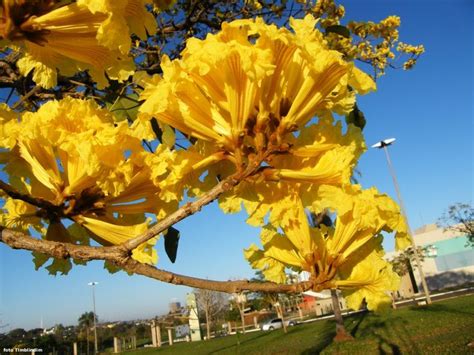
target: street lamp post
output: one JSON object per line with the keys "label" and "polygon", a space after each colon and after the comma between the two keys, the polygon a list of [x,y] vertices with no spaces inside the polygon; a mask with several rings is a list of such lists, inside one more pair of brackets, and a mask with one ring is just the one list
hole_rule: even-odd
{"label": "street lamp post", "polygon": [[92,288],[93,307],[93,311],[94,331],[94,354],[97,354],[98,352],[97,329],[96,331],[96,316],[95,297],[95,285],[99,284],[97,283],[99,282],[89,282],[88,285],[93,287]]}
{"label": "street lamp post", "polygon": [[397,195],[399,201],[402,214],[405,220],[410,241],[412,245],[414,253],[415,260],[419,271],[419,275],[421,280],[427,303],[431,305],[431,298],[422,267],[421,262],[413,236],[408,220],[403,201],[401,195],[395,172],[389,154],[387,147],[395,142],[395,138],[389,138],[378,142],[371,147],[373,148],[384,149],[388,165],[393,181]]}

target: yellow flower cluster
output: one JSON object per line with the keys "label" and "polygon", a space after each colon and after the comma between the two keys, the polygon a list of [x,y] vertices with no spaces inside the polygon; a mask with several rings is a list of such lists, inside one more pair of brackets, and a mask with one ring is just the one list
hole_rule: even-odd
{"label": "yellow flower cluster", "polygon": [[[368,41],[355,46],[336,32],[324,34],[316,29],[319,20],[309,14],[303,19],[290,19],[291,30],[267,24],[261,19],[239,20],[224,24],[221,31],[201,39],[190,39],[180,58],[172,61],[165,56],[160,64],[164,74],[148,77],[140,74],[134,78],[143,88],[138,118],[131,126],[91,101],[70,98],[46,103],[35,112],[17,113],[4,106],[0,106],[0,161],[9,177],[9,183],[21,193],[54,206],[47,208],[1,195],[5,201],[0,214],[0,224],[25,231],[36,230],[46,239],[88,245],[91,238],[102,245],[118,245],[144,232],[150,224],[147,213],[161,219],[175,209],[185,196],[198,196],[229,176],[240,183],[219,197],[219,205],[225,213],[234,213],[246,208],[249,224],[263,227],[261,236],[262,248],[254,245],[244,251],[253,268],[261,269],[268,280],[286,282],[285,269],[308,272],[316,290],[338,288],[343,290],[351,307],[358,308],[364,298],[372,310],[388,301],[386,291],[396,289],[398,278],[382,257],[381,232],[396,232],[397,248],[405,248],[408,240],[405,222],[396,203],[373,188],[365,190],[350,182],[354,167],[366,148],[361,129],[351,124],[342,124],[335,115],[347,115],[354,109],[356,97],[377,89],[371,77],[356,67],[351,59],[364,58],[384,68],[394,42],[398,40],[399,18],[390,17],[377,24],[352,24],[349,30],[361,37],[374,36],[383,40],[375,52]],[[145,8],[147,0],[81,0],[60,7],[49,1],[28,2],[8,0],[1,7],[0,35],[13,47],[25,51],[18,64],[24,75],[34,69],[33,78],[41,86],[50,87],[56,84],[56,69],[65,74],[87,69],[99,84],[106,85],[105,76],[124,81],[134,70],[128,56],[131,32],[144,39],[155,30],[154,18]],[[312,10],[319,15],[326,14],[323,27],[338,25],[345,11],[330,0],[321,0]],[[153,153],[144,151],[140,142],[153,136],[152,124],[156,118],[167,143],[159,145]],[[141,262],[157,263],[153,239],[133,250],[132,257]],[[334,225],[309,226],[307,211],[314,214],[326,213],[334,218]],[[174,129],[187,136],[192,143],[187,149],[174,150]],[[49,270],[67,272],[71,265],[68,261],[55,260]],[[422,48],[401,44],[398,49],[416,56],[422,53]],[[167,7],[174,1],[152,1],[156,6]],[[37,267],[48,259],[35,253]]]}
{"label": "yellow flower cluster", "polygon": [[377,236],[382,232],[397,232],[396,236],[399,247],[406,247],[408,243],[405,223],[396,204],[385,195],[381,195],[374,189],[363,190],[357,185],[346,185],[343,189],[328,185],[320,187],[319,198],[315,202],[317,210],[329,209],[337,214],[334,227],[320,226],[310,227],[304,208],[297,196],[293,196],[295,213],[293,217],[280,223],[282,234],[272,225],[265,226],[261,235],[263,251],[254,244],[245,250],[244,254],[254,268],[262,270],[267,279],[277,282],[284,282],[286,278],[285,271],[287,267],[299,272],[305,271],[310,274],[310,280],[315,282],[315,291],[330,288],[340,288],[348,294],[347,301],[350,308],[358,309],[365,297],[370,309],[376,309],[391,299],[384,293],[389,290],[396,290],[398,286],[398,277],[392,270],[390,264],[382,259],[383,253],[380,247],[382,238]]}
{"label": "yellow flower cluster", "polygon": [[[311,15],[301,20],[290,20],[293,31],[266,24],[261,20],[240,20],[223,25],[222,31],[203,40],[190,39],[179,60],[171,61],[165,57],[162,62],[163,75],[148,79],[141,97],[146,100],[140,108],[139,124],[147,125],[152,117],[198,139],[196,146],[183,153],[188,168],[181,171],[191,173],[211,167],[207,179],[211,185],[218,176],[222,178],[236,172],[243,172],[251,166],[262,166],[262,171],[251,184],[265,186],[268,182],[285,181],[289,183],[316,186],[321,183],[340,184],[348,182],[356,159],[365,148],[360,131],[352,126],[343,138],[340,125],[333,125],[332,112],[343,114],[352,111],[356,93],[363,94],[375,89],[375,85],[368,75],[341,59],[339,52],[328,50],[320,32],[315,29],[316,20]],[[175,174],[177,180],[184,178]]]}
{"label": "yellow flower cluster", "polygon": [[345,8],[341,5],[337,5],[334,0],[315,0],[307,2],[303,7],[306,11],[319,19],[318,25],[326,31],[325,38],[327,41],[329,48],[336,50],[343,54],[345,59],[350,60],[358,60],[371,65],[374,71],[374,78],[384,74],[385,70],[388,66],[397,66],[398,59],[395,51],[409,56],[403,64],[404,69],[409,69],[415,65],[418,58],[424,51],[423,46],[417,46],[405,45],[398,41],[399,34],[400,20],[399,16],[389,16],[378,23],[370,21],[352,21],[347,24],[347,27],[341,26],[341,21],[345,14]]}
{"label": "yellow flower cluster", "polygon": [[[356,94],[364,94],[376,89],[370,77],[342,58],[339,52],[329,49],[322,34],[315,29],[316,19],[307,15],[303,20],[290,20],[293,31],[266,24],[261,20],[240,20],[223,25],[222,31],[203,40],[190,39],[179,60],[170,61],[166,56],[162,63],[163,75],[147,79],[141,97],[146,102],[141,106],[137,124],[147,126],[152,117],[196,139],[196,143],[185,151],[178,151],[179,169],[163,180],[161,187],[171,194],[170,199],[182,198],[184,189],[197,194],[216,184],[218,180],[234,174],[244,178],[240,184],[220,197],[219,206],[227,213],[239,212],[242,206],[248,211],[248,224],[262,226],[268,221],[262,232],[263,251],[254,245],[244,253],[254,268],[261,269],[270,281],[285,282],[285,268],[309,272],[316,289],[341,288],[352,293],[350,305],[358,308],[362,296],[368,298],[369,306],[375,308],[386,299],[385,292],[395,286],[397,278],[376,250],[380,232],[398,231],[397,240],[400,247],[406,246],[406,228],[397,205],[389,198],[373,189],[365,190],[350,184],[353,168],[366,147],[360,129],[350,124],[345,131],[341,123],[334,119],[333,114],[346,114],[353,109]],[[337,213],[336,228],[309,228],[304,208],[316,213],[329,209]],[[362,264],[351,274],[346,265],[359,260]],[[363,272],[371,262],[379,268],[370,273]],[[359,257],[362,250],[368,251],[364,257]]]}
{"label": "yellow flower cluster", "polygon": [[144,6],[152,2],[148,0],[80,0],[76,2],[63,4],[46,0],[36,1],[14,0],[5,0],[0,7],[0,36],[1,44],[23,53],[17,64],[21,74],[26,76],[33,71],[33,81],[44,88],[54,87],[57,83],[57,71],[64,75],[72,75],[77,72],[87,70],[100,88],[108,85],[108,78],[120,81],[126,80],[134,71],[135,67],[132,58],[128,56],[131,45],[131,34],[135,34],[143,40],[147,39],[147,33],[156,33],[156,22],[154,16]]}
{"label": "yellow flower cluster", "polygon": [[[145,218],[145,213],[152,213],[161,218],[177,206],[175,202],[165,203],[159,196],[160,191],[152,181],[154,176],[165,170],[169,160],[163,159],[170,153],[161,146],[155,154],[145,152],[141,145],[142,137],[130,128],[126,121],[117,122],[111,113],[98,107],[94,102],[67,98],[61,101],[52,101],[45,104],[36,112],[16,113],[3,106],[0,111],[0,148],[9,149],[1,157],[4,170],[10,177],[9,182],[19,191],[49,202],[57,206],[55,211],[35,207],[22,201],[7,198],[3,207],[2,224],[27,231],[31,226],[41,232],[47,224],[46,239],[61,241],[88,243],[89,237],[103,245],[119,244],[145,231],[151,222]],[[156,251],[152,247],[156,240],[152,240],[135,249],[132,256],[141,262],[156,263],[157,259]],[[75,223],[67,229],[62,222],[68,220]]]}
{"label": "yellow flower cluster", "polygon": [[338,25],[341,18],[343,18],[345,14],[345,8],[341,5],[336,5],[334,0],[319,0],[317,1],[310,1],[310,3],[316,2],[311,9],[311,13],[316,17],[321,19],[321,26],[324,28],[335,25]]}

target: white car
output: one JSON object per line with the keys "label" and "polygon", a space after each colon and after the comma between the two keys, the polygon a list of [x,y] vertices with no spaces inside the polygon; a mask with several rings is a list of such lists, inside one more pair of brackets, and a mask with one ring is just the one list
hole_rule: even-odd
{"label": "white car", "polygon": [[[266,331],[270,330],[278,329],[283,327],[283,323],[281,318],[274,318],[276,319],[272,319],[265,323],[261,326],[261,330]],[[292,320],[288,320],[290,321],[285,321],[285,325],[288,326],[292,326],[296,325],[296,321]]]}

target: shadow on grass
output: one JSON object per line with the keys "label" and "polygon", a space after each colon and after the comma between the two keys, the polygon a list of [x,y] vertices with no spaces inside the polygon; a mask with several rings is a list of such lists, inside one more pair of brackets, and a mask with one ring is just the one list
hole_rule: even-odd
{"label": "shadow on grass", "polygon": [[364,312],[358,319],[356,324],[352,330],[351,329],[350,334],[354,337],[355,337],[358,330],[360,326],[366,317],[368,313],[366,312]]}
{"label": "shadow on grass", "polygon": [[318,330],[318,333],[314,334],[317,336],[317,341],[314,346],[301,352],[302,355],[318,354],[320,353],[333,342],[333,338],[335,337],[336,333],[336,328],[335,330],[336,325],[335,321],[327,322],[323,327]]}
{"label": "shadow on grass", "polygon": [[[403,341],[402,337],[400,337],[400,332],[397,328],[390,324],[386,321],[379,321],[377,322],[373,322],[367,330],[372,329],[371,334],[374,339],[377,343],[379,354],[394,354],[396,355],[401,354],[400,346],[391,339],[395,338]],[[405,329],[403,326],[403,330]]]}
{"label": "shadow on grass", "polygon": [[351,334],[357,339],[372,339],[377,342],[378,352],[381,354],[401,354],[403,349],[415,353],[420,353],[420,350],[416,343],[412,340],[412,334],[408,331],[406,326],[409,322],[399,317],[391,317],[389,321],[380,316],[372,314],[367,317],[368,313],[361,315],[357,323],[351,331]]}

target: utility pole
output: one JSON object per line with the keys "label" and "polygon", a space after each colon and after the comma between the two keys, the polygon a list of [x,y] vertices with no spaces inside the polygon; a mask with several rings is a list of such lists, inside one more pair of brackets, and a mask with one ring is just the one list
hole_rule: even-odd
{"label": "utility pole", "polygon": [[393,165],[392,164],[389,153],[387,147],[391,145],[395,142],[395,138],[389,138],[376,143],[377,144],[372,145],[372,148],[384,149],[388,165],[393,181],[399,202],[401,211],[406,223],[408,235],[413,248],[414,255],[417,265],[419,273],[426,299],[427,305],[432,303],[430,295],[425,276],[423,271],[421,262],[413,236],[404,205]]}
{"label": "utility pole", "polygon": [[98,282],[91,282],[87,284],[90,286],[92,286],[92,290],[93,306],[93,312],[94,332],[94,354],[97,354],[98,352],[98,342],[97,337],[96,320],[96,316],[95,297],[95,286],[96,284],[97,286]]}

